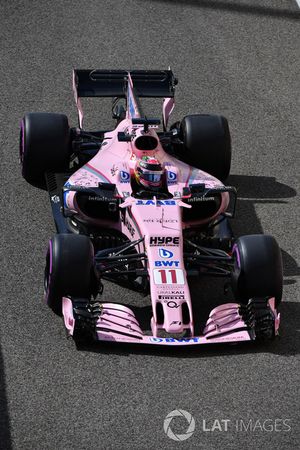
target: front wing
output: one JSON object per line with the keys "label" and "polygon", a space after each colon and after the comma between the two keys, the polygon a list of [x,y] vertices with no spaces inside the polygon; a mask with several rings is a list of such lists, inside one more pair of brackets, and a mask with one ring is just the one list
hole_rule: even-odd
{"label": "front wing", "polygon": [[63,312],[64,322],[68,335],[74,337],[84,331],[95,341],[139,344],[177,346],[186,346],[203,344],[234,343],[245,341],[253,341],[259,339],[269,339],[278,335],[280,316],[276,311],[274,298],[266,299],[250,299],[247,305],[243,306],[236,303],[228,303],[214,308],[209,315],[202,335],[182,338],[170,337],[161,337],[145,334],[142,330],[132,310],[127,306],[114,303],[96,303],[92,309],[86,309],[80,299],[75,302],[69,298],[63,297]]}

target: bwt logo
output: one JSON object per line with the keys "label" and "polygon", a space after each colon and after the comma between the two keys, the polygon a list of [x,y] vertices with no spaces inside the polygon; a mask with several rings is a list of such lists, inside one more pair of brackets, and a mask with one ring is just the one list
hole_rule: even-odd
{"label": "bwt logo", "polygon": [[169,206],[176,205],[176,201],[174,200],[155,200],[157,201],[151,200],[137,200],[135,204],[140,206],[143,205],[150,206],[148,205]]}
{"label": "bwt logo", "polygon": [[171,171],[167,171],[167,177],[169,182],[175,182],[177,178],[177,174],[176,173]]}
{"label": "bwt logo", "polygon": [[162,248],[163,249],[159,249],[159,256],[162,258],[169,258],[173,257],[173,252],[170,251]]}
{"label": "bwt logo", "polygon": [[179,261],[155,261],[155,266],[158,267],[175,267],[173,266],[178,267],[179,265]]}
{"label": "bwt logo", "polygon": [[124,183],[125,183],[129,182],[130,178],[130,174],[128,172],[124,171],[120,171],[120,181]]}

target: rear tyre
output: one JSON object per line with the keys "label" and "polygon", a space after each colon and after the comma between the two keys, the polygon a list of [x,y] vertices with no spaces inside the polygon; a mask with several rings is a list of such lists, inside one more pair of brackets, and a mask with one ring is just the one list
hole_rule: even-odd
{"label": "rear tyre", "polygon": [[[187,163],[214,176],[221,181],[225,181],[229,175],[231,163],[231,138],[227,119],[222,116],[216,115],[204,115],[197,114],[184,117],[178,129],[179,133],[179,138],[183,141],[183,145],[176,145],[175,151],[182,160]],[[178,126],[178,122],[174,127]]]}
{"label": "rear tyre", "polygon": [[232,275],[232,287],[237,300],[243,304],[247,304],[249,299],[257,297],[275,297],[275,303],[277,307],[280,304],[282,296],[283,276],[281,251],[274,237],[267,235],[249,235],[238,238],[233,248],[233,252],[235,263]]}
{"label": "rear tyre", "polygon": [[71,147],[70,130],[67,117],[61,114],[45,113],[30,113],[25,115],[21,122],[20,135],[20,160],[22,168],[22,174],[26,181],[34,186],[42,189],[46,189],[45,172],[64,172],[68,170],[71,151]]}
{"label": "rear tyre", "polygon": [[62,316],[62,296],[72,296],[80,298],[90,298],[94,288],[94,251],[93,246],[88,236],[83,235],[63,234],[57,234],[50,240],[46,257],[46,262],[44,282],[45,290],[45,299],[49,307],[58,315]]}

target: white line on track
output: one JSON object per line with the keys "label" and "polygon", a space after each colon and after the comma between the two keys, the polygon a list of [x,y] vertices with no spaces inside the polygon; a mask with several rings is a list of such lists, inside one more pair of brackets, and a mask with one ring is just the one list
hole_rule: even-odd
{"label": "white line on track", "polygon": [[300,9],[300,0],[296,0],[298,6]]}

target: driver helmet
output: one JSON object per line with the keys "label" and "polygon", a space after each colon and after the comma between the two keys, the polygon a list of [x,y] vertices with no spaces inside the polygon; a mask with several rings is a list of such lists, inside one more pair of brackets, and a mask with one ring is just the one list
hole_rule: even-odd
{"label": "driver helmet", "polygon": [[154,157],[147,156],[143,156],[139,161],[138,159],[135,169],[135,176],[138,183],[144,187],[150,189],[160,188],[162,185],[162,181],[164,172],[162,166],[158,160]]}

